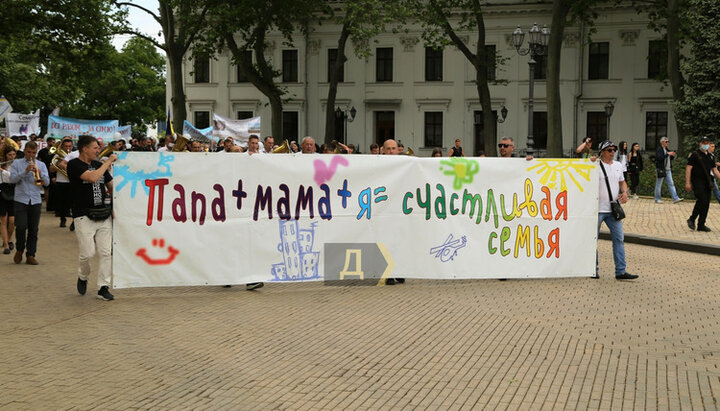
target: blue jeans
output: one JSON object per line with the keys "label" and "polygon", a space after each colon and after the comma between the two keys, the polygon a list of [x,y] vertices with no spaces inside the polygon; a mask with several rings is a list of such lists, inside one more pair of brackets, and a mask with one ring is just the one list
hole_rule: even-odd
{"label": "blue jeans", "polygon": [[[621,220],[616,220],[611,213],[598,213],[598,234],[603,221],[604,221],[610,231],[610,235],[612,240],[613,256],[615,267],[615,274],[616,276],[624,274],[626,268],[624,244],[623,224]],[[599,270],[599,260],[596,252],[596,274]]]}
{"label": "blue jeans", "polygon": [[718,187],[717,180],[713,179],[714,186],[713,189],[713,194],[717,201],[720,203],[720,190]]}
{"label": "blue jeans", "polygon": [[666,170],[666,176],[663,178],[656,178],[656,184],[654,193],[654,197],[656,201],[661,200],[661,193],[662,183],[664,179],[668,186],[671,196],[673,200],[677,200],[679,198],[676,191],[672,177],[672,173],[671,170]]}

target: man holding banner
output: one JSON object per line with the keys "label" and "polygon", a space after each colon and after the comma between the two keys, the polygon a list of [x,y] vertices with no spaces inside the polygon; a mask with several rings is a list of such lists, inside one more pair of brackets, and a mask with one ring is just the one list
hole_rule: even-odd
{"label": "man holding banner", "polygon": [[73,195],[73,201],[72,210],[76,228],[75,232],[78,239],[79,255],[79,265],[77,285],[78,294],[85,295],[87,287],[87,282],[90,272],[90,260],[97,250],[99,261],[97,284],[99,289],[97,294],[98,298],[106,301],[113,300],[114,296],[109,291],[111,276],[112,236],[111,197],[108,190],[112,190],[112,177],[108,170],[111,165],[118,157],[112,153],[105,162],[101,163],[96,160],[100,150],[97,139],[88,135],[82,135],[78,141],[79,157],[68,162],[67,169]]}
{"label": "man holding banner", "polygon": [[[604,141],[599,145],[600,155],[599,191],[598,224],[598,233],[603,221],[607,225],[612,241],[613,255],[615,267],[615,279],[620,280],[630,280],[638,278],[638,275],[629,274],[625,271],[626,267],[624,244],[623,225],[622,220],[615,217],[611,206],[612,202],[626,203],[628,198],[627,185],[625,181],[621,164],[613,159],[617,148],[611,141]],[[599,263],[596,255],[596,275],[591,278],[599,279]]]}

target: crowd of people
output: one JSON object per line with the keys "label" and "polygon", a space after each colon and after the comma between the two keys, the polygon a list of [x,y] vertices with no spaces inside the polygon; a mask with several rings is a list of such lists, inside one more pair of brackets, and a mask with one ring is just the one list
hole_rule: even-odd
{"label": "crowd of people", "polygon": [[[68,219],[72,218],[69,229],[75,232],[79,248],[77,288],[78,294],[85,295],[90,271],[90,260],[98,253],[97,297],[106,301],[115,298],[109,291],[111,277],[112,207],[111,203],[112,179],[111,165],[118,157],[112,152],[129,151],[176,151],[245,153],[249,155],[267,153],[338,154],[360,154],[354,145],[335,142],[319,145],[309,136],[302,139],[299,146],[295,140],[278,146],[273,137],[250,136],[245,147],[229,136],[218,144],[169,135],[158,142],[151,138],[123,140],[117,133],[114,140],[105,145],[102,140],[91,136],[67,137],[57,142],[52,137],[41,143],[34,134],[26,142],[17,137],[0,139],[0,232],[4,254],[15,252],[12,262],[37,265],[37,242],[42,203],[45,197],[47,209],[59,217],[59,227],[66,227]],[[604,222],[611,232],[616,279],[632,280],[639,276],[626,273],[622,220],[613,209],[612,203],[624,204],[632,194],[636,199],[640,173],[644,167],[638,142],[628,148],[626,141],[616,145],[609,141],[599,143],[597,155],[592,151],[592,140],[588,138],[576,150],[581,157],[597,160],[603,172],[600,176],[598,231]],[[705,137],[687,160],[685,190],[695,193],[696,204],[686,225],[696,231],[710,231],[706,224],[711,194],[720,202],[720,193],[716,181],[720,176],[713,154],[715,145]],[[675,203],[682,201],[674,187],[670,165],[677,153],[668,149],[669,140],[663,137],[655,156],[656,172],[655,203],[662,203],[659,194],[664,180]],[[369,154],[399,155],[412,153],[392,138],[369,146]],[[458,138],[446,154],[439,148],[433,149],[431,157],[466,157]],[[507,158],[514,156],[514,140],[504,136],[498,143],[498,157]],[[405,283],[403,278],[390,278],[385,282],[389,285]],[[245,284],[250,290],[262,287],[263,283]],[[45,146],[38,151],[39,143]]]}

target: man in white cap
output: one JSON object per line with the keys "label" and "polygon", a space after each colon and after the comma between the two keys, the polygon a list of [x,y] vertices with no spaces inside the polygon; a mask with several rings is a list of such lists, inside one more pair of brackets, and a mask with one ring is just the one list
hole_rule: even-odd
{"label": "man in white cap", "polygon": [[[624,178],[622,165],[613,159],[618,147],[610,141],[605,141],[599,144],[600,159],[599,165],[601,169],[599,173],[599,196],[598,233],[603,221],[607,225],[612,240],[613,256],[615,267],[615,279],[620,280],[630,280],[638,278],[638,275],[629,274],[625,271],[626,267],[624,244],[623,221],[616,219],[612,212],[611,202],[626,203],[628,198],[627,185]],[[599,261],[596,253],[596,274],[592,278],[599,278]]]}

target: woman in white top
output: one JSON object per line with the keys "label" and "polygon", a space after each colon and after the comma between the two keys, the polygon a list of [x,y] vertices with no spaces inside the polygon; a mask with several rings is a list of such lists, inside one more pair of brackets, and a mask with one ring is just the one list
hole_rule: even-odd
{"label": "woman in white top", "polygon": [[16,157],[17,153],[14,149],[9,149],[5,154],[5,158],[0,158],[0,235],[3,245],[3,254],[10,254],[12,249],[14,248],[14,244],[10,241],[14,232],[14,184],[9,184],[10,176],[10,166]]}

